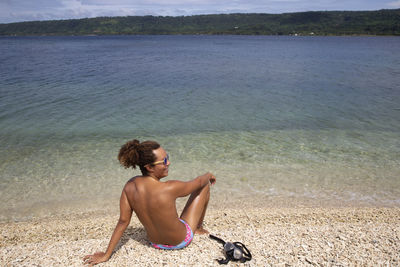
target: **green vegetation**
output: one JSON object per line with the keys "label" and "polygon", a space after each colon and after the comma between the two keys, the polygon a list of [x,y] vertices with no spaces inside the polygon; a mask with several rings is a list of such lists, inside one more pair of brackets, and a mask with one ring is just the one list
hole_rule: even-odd
{"label": "green vegetation", "polygon": [[48,21],[38,21],[4,24],[0,24],[0,36],[54,35],[108,35],[131,34],[227,34],[266,35],[291,35],[295,34],[302,35],[400,35],[400,8],[390,10],[368,11],[327,11],[273,14],[233,14],[203,15],[172,17],[150,16],[106,17],[83,19]]}

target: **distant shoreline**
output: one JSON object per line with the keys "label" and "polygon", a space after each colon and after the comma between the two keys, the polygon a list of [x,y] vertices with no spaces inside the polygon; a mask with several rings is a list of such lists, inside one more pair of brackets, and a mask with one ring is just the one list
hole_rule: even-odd
{"label": "distant shoreline", "polygon": [[253,37],[257,36],[272,37],[372,37],[383,37],[381,38],[390,37],[400,37],[400,35],[369,35],[363,34],[341,35],[292,35],[294,34],[286,35],[267,35],[245,34],[188,34],[101,34],[95,35],[97,34],[77,35],[55,35],[49,34],[47,35],[0,35],[0,38],[21,37],[79,37],[112,37],[135,36],[246,36]]}
{"label": "distant shoreline", "polygon": [[173,17],[153,16],[100,17],[79,19],[23,22],[0,24],[0,36],[82,36],[93,35],[97,36],[108,35],[195,35],[199,34],[206,35],[273,35],[324,36],[400,36],[400,9],[386,9],[374,11],[316,11],[292,13],[272,14],[255,13],[251,14],[216,14]]}

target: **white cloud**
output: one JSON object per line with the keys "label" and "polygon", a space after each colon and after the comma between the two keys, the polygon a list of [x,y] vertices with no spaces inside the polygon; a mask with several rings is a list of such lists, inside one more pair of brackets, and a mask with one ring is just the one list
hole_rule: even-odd
{"label": "white cloud", "polygon": [[400,8],[400,1],[395,1],[393,2],[389,2],[387,5],[392,8]]}

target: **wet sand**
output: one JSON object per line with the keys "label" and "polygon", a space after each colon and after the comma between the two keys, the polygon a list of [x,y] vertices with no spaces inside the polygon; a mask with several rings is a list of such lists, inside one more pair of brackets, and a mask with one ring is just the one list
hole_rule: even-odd
{"label": "wet sand", "polygon": [[[246,201],[240,199],[227,205],[231,208],[221,208],[227,204],[222,202],[210,204],[205,223],[205,227],[213,234],[227,241],[240,241],[248,246],[254,258],[243,266],[309,266],[313,265],[332,266],[352,266],[356,265],[369,266],[400,266],[400,207],[339,206],[299,204],[281,201],[269,203],[267,207],[261,207],[260,202]],[[118,208],[105,211],[84,212],[38,218],[23,222],[9,222],[0,224],[0,258],[1,266],[83,266],[82,259],[87,254],[106,249],[110,237],[118,218]],[[223,257],[222,245],[204,235],[196,235],[190,246],[178,251],[162,251],[150,247],[146,238],[146,233],[136,217],[133,217],[131,223],[109,261],[98,266],[217,266],[215,259]],[[178,209],[182,206],[182,202],[178,202]],[[230,263],[230,267],[238,264]]]}

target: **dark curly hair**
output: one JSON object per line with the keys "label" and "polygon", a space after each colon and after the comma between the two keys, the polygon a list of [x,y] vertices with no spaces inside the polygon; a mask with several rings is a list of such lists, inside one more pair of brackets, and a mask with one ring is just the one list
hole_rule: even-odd
{"label": "dark curly hair", "polygon": [[143,175],[147,175],[147,170],[145,167],[145,165],[155,162],[156,157],[152,151],[159,148],[160,146],[157,142],[153,141],[145,141],[141,143],[136,139],[129,141],[121,147],[118,155],[118,159],[121,165],[127,168],[131,167],[135,169],[138,165]]}

